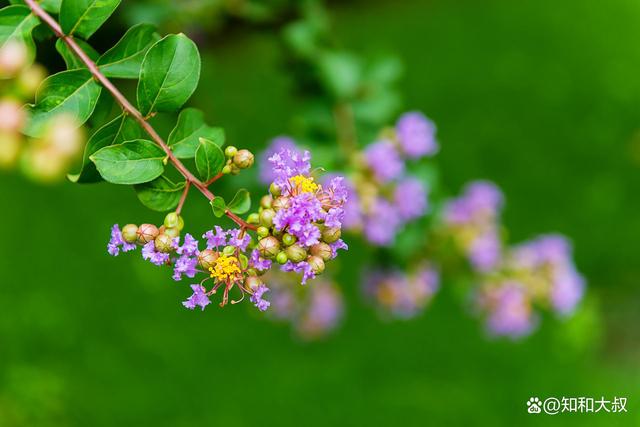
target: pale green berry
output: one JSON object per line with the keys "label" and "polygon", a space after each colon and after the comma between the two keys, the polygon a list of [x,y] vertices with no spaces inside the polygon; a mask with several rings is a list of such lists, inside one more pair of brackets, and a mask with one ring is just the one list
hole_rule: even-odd
{"label": "pale green berry", "polygon": [[155,249],[160,252],[166,253],[170,253],[175,249],[173,245],[173,238],[166,234],[161,234],[156,237],[155,242]]}
{"label": "pale green berry", "polygon": [[283,251],[282,251],[278,253],[276,257],[276,262],[282,265],[288,262],[288,258],[285,252]]}
{"label": "pale green berry", "polygon": [[332,255],[332,251],[330,246],[327,243],[321,242],[314,245],[310,248],[310,253],[314,256],[319,257],[325,261],[331,259]]}
{"label": "pale green berry", "polygon": [[261,238],[265,237],[269,235],[269,230],[267,227],[261,226],[259,227],[258,227],[256,231],[257,235]]}
{"label": "pale green berry", "polygon": [[137,232],[138,230],[138,226],[134,224],[126,224],[122,229],[122,236],[124,240],[128,243],[134,243],[136,242],[138,237]]}
{"label": "pale green berry", "polygon": [[225,155],[227,158],[231,158],[235,156],[238,151],[238,149],[234,146],[227,146],[224,151]]}
{"label": "pale green berry", "polygon": [[307,256],[307,251],[299,245],[295,244],[288,247],[285,251],[288,259],[295,263],[305,260]]}
{"label": "pale green berry", "polygon": [[297,241],[296,237],[288,233],[285,233],[282,237],[282,242],[287,246],[293,245]]}
{"label": "pale green berry", "polygon": [[236,249],[234,246],[225,246],[223,250],[223,254],[229,256],[233,255],[235,253]]}
{"label": "pale green berry", "polygon": [[319,274],[323,272],[325,268],[325,263],[323,259],[317,256],[310,256],[307,260],[308,263],[312,270],[317,274]]}

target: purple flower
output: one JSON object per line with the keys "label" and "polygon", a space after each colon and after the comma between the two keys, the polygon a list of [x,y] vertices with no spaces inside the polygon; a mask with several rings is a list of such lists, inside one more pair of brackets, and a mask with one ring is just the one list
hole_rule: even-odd
{"label": "purple flower", "polygon": [[301,151],[297,146],[292,138],[285,136],[279,136],[271,140],[270,144],[267,148],[261,155],[260,168],[259,173],[260,181],[264,184],[268,185],[276,179],[276,175],[274,171],[270,166],[269,159],[275,154],[283,150],[289,150],[289,151],[301,153]]}
{"label": "purple flower", "polygon": [[249,244],[251,240],[249,234],[240,229],[233,229],[228,232],[230,238],[228,244],[237,248],[244,252]]}
{"label": "purple flower", "polygon": [[401,221],[396,207],[392,205],[385,199],[381,198],[377,198],[365,220],[364,229],[364,233],[368,241],[379,246],[386,246],[390,245],[394,242],[397,230],[401,223]]}
{"label": "purple flower", "polygon": [[380,140],[368,146],[364,152],[366,161],[374,175],[380,182],[385,183],[397,178],[401,176],[404,172],[405,167],[404,163],[392,142],[385,140]]}
{"label": "purple flower", "polygon": [[330,247],[332,251],[332,259],[336,257],[337,256],[337,252],[339,249],[348,250],[348,245],[341,239],[336,240],[338,241],[329,244]]}
{"label": "purple flower", "polygon": [[272,171],[274,178],[273,182],[278,186],[282,188],[290,188],[291,184],[289,178],[299,175],[307,176],[310,172],[311,168],[310,162],[311,156],[309,151],[300,152],[296,150],[282,149],[275,153],[268,159],[272,166]]}
{"label": "purple flower", "polygon": [[177,248],[176,252],[180,255],[194,256],[199,253],[198,246],[198,241],[194,239],[191,235],[187,233],[184,238],[183,245]]}
{"label": "purple flower", "polygon": [[492,301],[489,316],[487,320],[487,329],[492,335],[499,336],[505,336],[516,339],[530,334],[535,327],[537,322],[532,314],[527,295],[523,287],[518,282],[506,282],[498,288],[493,290]]}
{"label": "purple flower", "polygon": [[143,259],[147,260],[156,265],[161,266],[165,264],[169,261],[170,257],[168,253],[164,253],[162,252],[156,251],[155,246],[155,241],[151,241],[144,245],[142,249],[142,253]]}
{"label": "purple flower", "polygon": [[265,271],[271,268],[272,262],[271,260],[265,259],[261,257],[259,251],[256,249],[254,249],[251,254],[250,260],[249,262],[252,267],[259,271]]}
{"label": "purple flower", "polygon": [[497,266],[501,259],[502,253],[502,247],[500,239],[495,229],[489,229],[477,237],[473,240],[469,249],[469,259],[473,267],[477,270],[485,273],[490,271]]}
{"label": "purple flower", "polygon": [[214,249],[218,247],[226,245],[228,232],[224,230],[219,226],[214,226],[215,232],[211,230],[207,231],[202,237],[207,240],[207,249]]}
{"label": "purple flower", "polygon": [[202,310],[211,302],[205,292],[206,290],[204,287],[198,284],[192,284],[191,286],[193,293],[187,300],[182,303],[186,308],[193,310],[196,306],[200,306]]}
{"label": "purple flower", "polygon": [[270,305],[269,301],[263,299],[263,294],[269,291],[269,288],[262,284],[254,291],[250,298],[251,302],[261,311],[266,311]]}
{"label": "purple flower", "polygon": [[399,216],[402,220],[407,221],[420,217],[427,211],[427,192],[423,184],[418,179],[412,178],[406,178],[396,185],[394,193],[394,202],[397,208]]}
{"label": "purple flower", "polygon": [[184,275],[190,278],[194,278],[198,271],[197,268],[198,261],[197,257],[191,257],[188,255],[183,255],[175,260],[174,267],[174,273],[172,277],[176,281],[180,281]]}
{"label": "purple flower", "polygon": [[585,285],[583,277],[573,268],[567,266],[567,268],[555,273],[551,295],[551,299],[554,309],[562,316],[567,316],[572,314],[578,304],[583,298],[585,289]]}
{"label": "purple flower", "polygon": [[463,224],[471,222],[478,219],[483,220],[487,218],[492,218],[498,215],[503,205],[503,195],[499,188],[492,183],[487,181],[475,181],[468,184],[465,188],[464,194],[458,198],[454,199],[448,203],[445,209],[445,221],[451,224]]}
{"label": "purple flower", "polygon": [[352,183],[348,181],[345,181],[345,185],[347,192],[347,196],[346,201],[343,207],[344,210],[343,225],[346,229],[354,230],[363,227],[363,217],[361,209],[361,203],[360,198]]}
{"label": "purple flower", "polygon": [[305,261],[297,262],[299,263],[294,263],[288,260],[287,263],[281,266],[281,270],[287,272],[292,272],[301,273],[303,276],[301,282],[302,286],[306,284],[307,280],[315,278],[316,275],[312,268],[310,264]]}
{"label": "purple flower", "polygon": [[436,126],[425,116],[419,112],[409,112],[402,115],[397,122],[396,127],[397,136],[400,144],[405,154],[412,159],[435,154],[438,150],[438,145],[435,138]]}
{"label": "purple flower", "polygon": [[127,252],[135,249],[136,245],[131,243],[127,243],[122,237],[121,231],[118,225],[114,224],[111,230],[111,237],[107,247],[109,255],[115,256],[119,255],[120,250]]}
{"label": "purple flower", "polygon": [[276,214],[273,221],[276,230],[282,231],[287,227],[287,232],[295,236],[300,244],[307,247],[318,243],[320,236],[320,232],[318,228],[314,223],[325,218],[326,214],[322,208],[321,202],[311,193],[302,193],[290,198],[288,208],[279,210]]}
{"label": "purple flower", "polygon": [[326,282],[320,281],[309,289],[309,303],[302,315],[296,324],[296,330],[304,339],[312,339],[322,337],[337,327],[343,315],[344,310],[342,296],[337,288]]}

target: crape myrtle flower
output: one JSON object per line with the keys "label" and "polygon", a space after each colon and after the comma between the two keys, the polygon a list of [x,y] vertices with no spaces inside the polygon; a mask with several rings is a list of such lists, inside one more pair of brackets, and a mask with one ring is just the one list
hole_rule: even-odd
{"label": "crape myrtle flower", "polygon": [[208,296],[204,287],[198,284],[192,284],[191,286],[193,293],[187,300],[182,303],[186,308],[193,310],[197,306],[201,307],[201,310],[204,310],[206,306],[210,304],[211,302]]}
{"label": "crape myrtle flower", "polygon": [[413,318],[422,312],[432,299],[439,288],[440,278],[438,270],[426,263],[419,266],[409,273],[398,270],[375,270],[365,276],[363,284],[363,291],[365,295],[379,310],[382,315],[402,319]]}
{"label": "crape myrtle flower", "polygon": [[381,140],[371,144],[366,148],[364,153],[366,162],[376,179],[382,183],[386,183],[398,178],[403,175],[405,168],[404,162],[393,143],[388,140]]}
{"label": "crape myrtle flower", "polygon": [[292,151],[293,152],[301,152],[293,139],[287,136],[279,136],[272,139],[267,149],[260,156],[261,161],[260,162],[259,176],[262,183],[268,185],[272,183],[276,178],[274,170],[270,166],[269,158],[283,149]]}
{"label": "crape myrtle flower", "polygon": [[270,307],[270,302],[263,299],[262,296],[270,290],[264,285],[259,285],[250,298],[251,302],[261,311],[265,311]]}
{"label": "crape myrtle flower", "polygon": [[413,111],[403,114],[398,120],[396,124],[396,136],[405,155],[410,158],[417,158],[436,154],[438,150],[438,145],[435,137],[436,127],[433,122],[420,112]]}
{"label": "crape myrtle flower", "polygon": [[428,199],[427,190],[421,181],[415,178],[409,177],[399,182],[395,188],[393,197],[394,203],[397,208],[398,214],[403,221],[409,221],[421,217],[426,213],[428,206]]}
{"label": "crape myrtle flower", "polygon": [[479,307],[487,313],[486,322],[486,328],[489,334],[496,337],[507,337],[513,339],[521,338],[528,335],[534,330],[538,323],[538,317],[532,312],[531,302],[527,291],[523,284],[513,281],[507,281],[502,283],[486,285],[480,291],[478,298]]}
{"label": "crape myrtle flower", "polygon": [[124,240],[119,226],[116,224],[112,226],[111,233],[111,237],[109,242],[107,246],[108,253],[113,256],[117,256],[122,249],[122,252],[128,252],[132,250],[137,249],[135,243],[129,243]]}

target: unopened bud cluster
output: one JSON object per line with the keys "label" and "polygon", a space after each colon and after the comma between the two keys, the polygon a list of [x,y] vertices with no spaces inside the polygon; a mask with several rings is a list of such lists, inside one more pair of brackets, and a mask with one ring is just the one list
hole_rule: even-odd
{"label": "unopened bud cluster", "polygon": [[235,175],[239,174],[241,170],[250,168],[254,162],[254,156],[248,149],[238,149],[234,146],[227,146],[224,151],[225,157],[227,158],[226,163],[222,170],[222,174],[228,174]]}

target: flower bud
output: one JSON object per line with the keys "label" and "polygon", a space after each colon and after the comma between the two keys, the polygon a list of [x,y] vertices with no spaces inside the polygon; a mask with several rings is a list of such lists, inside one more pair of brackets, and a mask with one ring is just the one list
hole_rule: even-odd
{"label": "flower bud", "polygon": [[178,228],[167,228],[163,226],[160,228],[165,228],[160,232],[166,234],[173,238],[175,238],[179,236],[180,234],[180,232]]}
{"label": "flower bud", "polygon": [[5,78],[15,76],[20,70],[26,66],[28,59],[28,49],[25,44],[13,38],[7,41],[0,49],[0,77]]}
{"label": "flower bud", "polygon": [[293,245],[297,241],[296,237],[288,233],[285,233],[282,237],[282,242],[287,246]]}
{"label": "flower bud", "polygon": [[155,225],[151,224],[143,224],[138,227],[137,233],[137,237],[138,243],[143,244],[143,245],[155,239],[159,234],[159,230]]}
{"label": "flower bud", "polygon": [[173,245],[173,238],[166,234],[159,234],[155,240],[155,249],[160,252],[166,253],[170,253],[175,249]]}
{"label": "flower bud", "polygon": [[258,276],[263,274],[264,273],[260,272],[253,268],[248,268],[246,271],[247,276]]}
{"label": "flower bud", "polygon": [[276,261],[277,263],[282,265],[288,262],[288,258],[285,252],[284,251],[280,251],[276,257]]}
{"label": "flower bud", "polygon": [[259,214],[254,212],[249,215],[248,214],[247,221],[250,224],[258,224],[259,222]]}
{"label": "flower bud", "polygon": [[275,216],[275,211],[272,209],[265,209],[259,214],[260,222],[261,224],[266,227],[271,227],[273,224],[273,220]]}
{"label": "flower bud", "polygon": [[330,246],[327,243],[321,242],[314,245],[310,248],[310,253],[314,256],[316,256],[326,261],[326,260],[330,260],[333,254]]}
{"label": "flower bud", "polygon": [[121,233],[124,240],[128,243],[135,243],[137,240],[137,233],[138,229],[137,225],[133,224],[126,224],[122,229]]}
{"label": "flower bud", "polygon": [[198,256],[198,262],[200,266],[206,271],[207,271],[216,264],[215,263],[219,256],[219,253],[210,249],[207,249],[200,252]]}
{"label": "flower bud", "polygon": [[321,233],[322,239],[323,241],[327,243],[332,243],[337,241],[341,236],[341,229],[338,227],[332,227],[328,228],[324,228]]}
{"label": "flower bud", "polygon": [[178,228],[180,221],[180,214],[179,216],[176,212],[172,212],[168,214],[167,214],[164,220],[164,224],[166,228]]}
{"label": "flower bud", "polygon": [[248,276],[245,280],[244,284],[246,289],[252,291],[258,288],[263,283],[261,279],[255,276]]}
{"label": "flower bud", "polygon": [[37,90],[37,89],[47,76],[47,72],[44,67],[38,64],[32,64],[31,66],[23,70],[18,77],[17,84],[22,94],[29,99],[33,98]]}
{"label": "flower bud", "polygon": [[55,148],[42,144],[32,144],[29,148],[22,151],[21,160],[21,166],[24,173],[31,178],[37,181],[46,182],[53,182],[61,179],[64,175],[68,166],[68,159],[64,158]]}
{"label": "flower bud", "polygon": [[184,227],[184,221],[182,217],[180,215],[179,218],[178,226],[176,227],[178,231],[182,231]]}
{"label": "flower bud", "polygon": [[230,165],[225,165],[222,170],[221,173],[226,175],[231,173],[231,169]]}
{"label": "flower bud", "polygon": [[230,246],[225,246],[222,252],[223,252],[223,254],[227,256],[231,256],[235,254],[236,248],[233,246],[228,245]]}
{"label": "flower bud", "polygon": [[261,238],[265,237],[269,235],[269,230],[267,227],[261,226],[259,227],[258,227],[256,231],[257,235]]}
{"label": "flower bud", "polygon": [[238,168],[243,169],[249,168],[253,165],[254,161],[254,155],[250,151],[245,149],[240,149],[233,157],[233,162]]}
{"label": "flower bud", "polygon": [[231,164],[230,166],[229,164],[230,170],[230,174],[233,175],[238,175],[240,172],[240,168],[238,168],[235,164]]}
{"label": "flower bud", "polygon": [[234,146],[227,146],[224,152],[226,157],[229,158],[233,158],[236,154],[238,151],[238,149]]}
{"label": "flower bud", "polygon": [[62,156],[66,158],[73,158],[80,155],[85,141],[85,136],[76,118],[68,114],[55,116],[48,125],[43,138],[44,142],[48,144],[52,147]]}
{"label": "flower bud", "polygon": [[272,207],[273,197],[270,195],[266,195],[262,197],[260,201],[260,206],[265,209],[269,209]]}
{"label": "flower bud", "polygon": [[285,251],[288,259],[295,263],[302,261],[307,257],[307,251],[299,245],[295,244],[288,247]]}
{"label": "flower bud", "polygon": [[269,190],[270,192],[273,197],[277,197],[281,195],[281,188],[274,183],[271,183]]}
{"label": "flower bud", "polygon": [[8,168],[14,166],[15,162],[16,162],[19,155],[22,142],[21,137],[17,134],[0,132],[0,168]]}
{"label": "flower bud", "polygon": [[284,196],[280,196],[274,200],[272,204],[272,208],[276,211],[280,211],[279,210],[288,208],[290,206],[289,199],[288,197]]}
{"label": "flower bud", "polygon": [[265,258],[272,258],[276,256],[280,250],[280,242],[274,237],[270,236],[261,239],[258,243],[257,248],[261,255]]}
{"label": "flower bud", "polygon": [[8,133],[16,133],[20,131],[25,123],[26,115],[25,111],[20,103],[12,99],[4,99],[0,101],[0,131]]}
{"label": "flower bud", "polygon": [[323,272],[325,268],[325,263],[323,259],[317,256],[310,256],[307,260],[308,263],[313,271],[317,274],[319,274]]}

